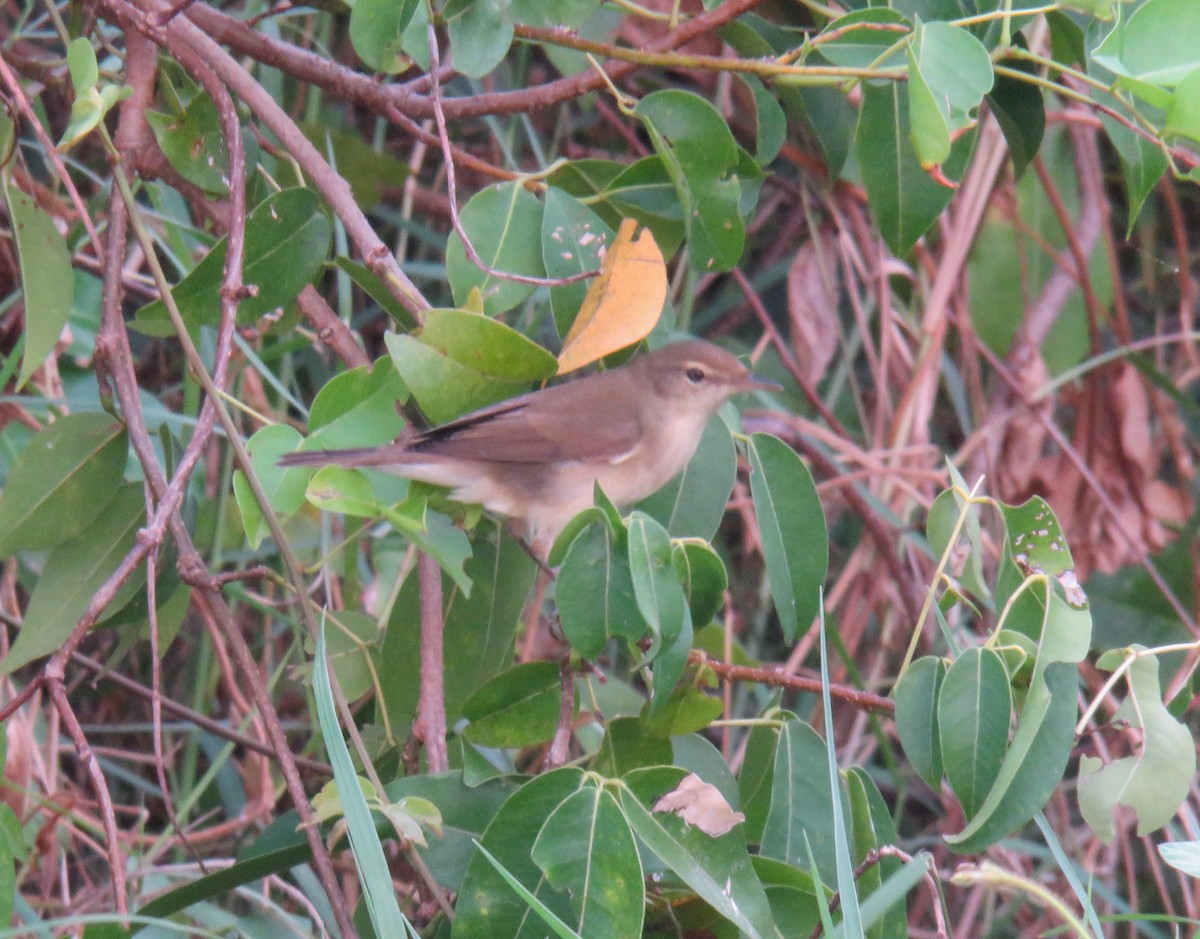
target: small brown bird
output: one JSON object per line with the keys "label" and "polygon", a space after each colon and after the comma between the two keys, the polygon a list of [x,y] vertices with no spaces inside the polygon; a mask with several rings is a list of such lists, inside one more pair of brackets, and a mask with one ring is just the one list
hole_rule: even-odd
{"label": "small brown bird", "polygon": [[729,352],[709,342],[690,340],[671,344],[610,370],[513,398],[392,444],[370,448],[298,452],[282,457],[281,466],[338,465],[348,467],[376,467],[402,476],[450,488],[453,500],[480,504],[491,512],[513,519],[542,557],[570,519],[593,503],[595,483],[618,505],[629,505],[655,492],[684,469],[696,450],[704,427],[723,402],[735,393],[778,386],[755,376]]}

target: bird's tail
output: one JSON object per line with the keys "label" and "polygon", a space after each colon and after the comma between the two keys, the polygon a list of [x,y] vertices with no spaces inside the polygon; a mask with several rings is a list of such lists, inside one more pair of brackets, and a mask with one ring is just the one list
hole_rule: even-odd
{"label": "bird's tail", "polygon": [[277,463],[283,467],[306,466],[322,466],[332,464],[347,467],[369,467],[410,462],[411,457],[403,448],[394,446],[355,448],[348,449],[300,451],[283,455]]}

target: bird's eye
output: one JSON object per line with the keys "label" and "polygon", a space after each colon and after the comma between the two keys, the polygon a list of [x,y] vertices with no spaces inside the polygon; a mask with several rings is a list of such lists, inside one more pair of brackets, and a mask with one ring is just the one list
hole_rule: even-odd
{"label": "bird's eye", "polygon": [[704,370],[698,367],[692,367],[686,370],[686,376],[689,381],[694,384],[699,384],[704,380],[705,376]]}

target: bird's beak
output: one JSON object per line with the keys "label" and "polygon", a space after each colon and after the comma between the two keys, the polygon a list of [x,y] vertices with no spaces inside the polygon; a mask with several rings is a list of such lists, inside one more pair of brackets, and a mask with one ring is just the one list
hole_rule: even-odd
{"label": "bird's beak", "polygon": [[750,373],[739,382],[737,390],[740,392],[761,391],[772,391],[779,392],[783,391],[783,387],[778,383],[754,374]]}

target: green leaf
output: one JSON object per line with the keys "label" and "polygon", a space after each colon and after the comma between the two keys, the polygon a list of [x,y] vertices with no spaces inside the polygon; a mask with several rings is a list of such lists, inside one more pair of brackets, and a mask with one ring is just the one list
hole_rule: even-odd
{"label": "green leaf", "polygon": [[1056,577],[1074,569],[1074,562],[1062,528],[1049,504],[1039,496],[1034,496],[1020,506],[999,505],[1007,528],[1007,545],[1020,570],[1047,574]]}
{"label": "green leaf", "polygon": [[465,738],[479,746],[501,748],[518,748],[545,742],[553,736],[558,721],[561,692],[561,671],[555,662],[537,661],[520,664],[492,678],[472,693],[462,705],[462,714],[471,722],[464,731]]}
{"label": "green leaf", "polygon": [[[388,187],[400,187],[409,174],[408,166],[404,161],[382,147],[376,148],[369,137],[365,137],[356,131],[337,130],[326,122],[306,122],[300,126],[304,134],[350,186],[355,203],[365,210],[374,206],[380,201]],[[334,261],[345,270],[366,269],[339,256]],[[412,325],[412,315],[406,311],[398,318],[406,324]],[[383,287],[381,291],[391,299],[391,303],[399,307],[399,302]],[[356,3],[354,12],[362,8]]]}
{"label": "green leaf", "polygon": [[927,655],[913,662],[897,684],[893,693],[895,704],[895,721],[900,740],[910,764],[920,777],[935,791],[940,790],[944,768],[938,722],[938,704],[941,685],[948,667],[942,659]]}
{"label": "green leaf", "polygon": [[912,27],[910,20],[899,12],[882,6],[852,11],[831,20],[822,31],[819,48],[821,56],[830,63],[844,68],[895,68],[903,66],[906,49],[904,41]]}
{"label": "green leaf", "polygon": [[1038,652],[1016,730],[997,776],[980,810],[962,831],[945,838],[957,852],[977,853],[1025,824],[1044,806],[1065,771],[1074,737],[1074,725],[1077,715],[1077,665],[1087,654],[1091,636],[1091,618],[1086,609],[1072,608],[1043,577],[1028,591],[1042,612],[1040,631],[1022,628],[1022,632],[1039,636]]}
{"label": "green leaf", "polygon": [[[488,187],[477,193],[460,212],[462,225],[481,260],[494,271],[539,277],[545,275],[541,252],[542,204],[517,181]],[[485,313],[494,315],[513,308],[526,300],[535,289],[533,285],[502,278],[485,272],[469,260],[458,233],[454,231],[449,238],[446,251],[446,268],[456,305],[463,306],[472,290],[478,289],[483,296]]]}
{"label": "green leaf", "polygon": [[1164,861],[1176,869],[1194,878],[1200,878],[1200,842],[1195,841],[1179,842],[1161,843],[1157,845],[1157,850]]}
{"label": "green leaf", "polygon": [[617,717],[606,722],[605,734],[592,766],[593,771],[613,779],[620,778],[635,769],[652,766],[669,765],[672,761],[672,747],[668,736],[651,732],[645,723],[638,717]]}
{"label": "green leaf", "polygon": [[762,536],[764,555],[774,603],[786,642],[794,640],[800,626],[807,627],[818,613],[820,588],[824,581],[828,564],[828,536],[823,513],[811,473],[796,453],[781,440],[768,434],[756,433],[750,439],[748,453],[751,466],[751,493]]}
{"label": "green leaf", "polygon": [[33,199],[9,181],[5,182],[5,190],[18,256],[24,304],[24,351],[21,368],[16,384],[17,391],[21,388],[54,350],[71,311],[74,294],[74,279],[69,251],[52,218],[35,204]]}
{"label": "green leaf", "polygon": [[[297,188],[276,193],[257,205],[246,220],[244,283],[257,293],[239,302],[237,325],[250,326],[261,316],[290,303],[320,273],[329,250],[332,231],[317,194],[313,190]],[[226,253],[226,241],[222,238],[206,256],[172,291],[185,323],[192,329],[220,322],[220,292]],[[158,300],[139,309],[134,325],[147,335],[166,336],[173,333],[164,303]]]}
{"label": "green leaf", "polygon": [[359,470],[331,465],[320,468],[310,479],[304,492],[305,499],[322,510],[360,518],[376,518],[384,513],[385,508],[376,495],[366,474]]}
{"label": "green leaf", "polygon": [[695,541],[674,544],[672,556],[677,576],[685,591],[693,622],[711,623],[723,605],[725,592],[728,587],[728,574],[721,558],[707,542]]}
{"label": "green leaf", "polygon": [[947,777],[969,820],[976,814],[995,780],[1007,749],[1012,703],[1008,673],[1000,656],[992,650],[977,647],[966,650],[950,667],[942,681],[938,701],[938,724],[941,754]]}
{"label": "green leaf", "polygon": [[[1143,655],[1134,660],[1128,671],[1129,695],[1111,717],[1114,725],[1124,724],[1141,737],[1140,753],[1114,760],[1104,766],[1101,760],[1085,755],[1080,758],[1078,793],[1080,809],[1084,819],[1104,844],[1110,844],[1115,836],[1113,814],[1121,805],[1131,808],[1138,816],[1138,835],[1143,836],[1169,822],[1187,798],[1196,769],[1196,752],[1189,728],[1173,717],[1162,701],[1157,656]],[[1127,652],[1144,652],[1144,647],[1134,646]]]}
{"label": "green leaf", "polygon": [[[1040,87],[1031,81],[1024,81],[1004,75],[997,75],[993,86],[987,97],[989,106],[1004,134],[1013,163],[1014,175],[1019,178],[1040,148],[1045,129],[1045,109],[1043,93]],[[1011,66],[1035,77],[1036,65],[1020,59]]]}
{"label": "green leaf", "polygon": [[91,89],[99,82],[99,71],[96,57],[89,40],[85,37],[80,36],[71,41],[67,50],[67,63],[74,90],[77,96]]}
{"label": "green leaf", "polygon": [[347,700],[353,702],[360,698],[375,686],[374,677],[377,673],[378,644],[380,639],[380,627],[374,618],[361,612],[346,610],[326,612],[326,622],[327,659]]}
{"label": "green leaf", "polygon": [[1104,113],[1099,114],[1107,136],[1119,155],[1129,206],[1126,234],[1130,237],[1142,208],[1169,166],[1168,160],[1161,148]]}
{"label": "green leaf", "polygon": [[114,572],[135,544],[137,532],[145,520],[145,501],[141,484],[127,484],[120,487],[85,531],[55,547],[47,557],[40,578],[35,586],[19,632],[8,655],[0,661],[0,675],[10,674],[19,667],[60,649],[80,619],[97,591]]}
{"label": "green leaf", "polygon": [[976,110],[987,92],[991,90],[994,78],[990,59],[984,46],[966,29],[941,22],[918,23],[909,41],[907,54],[909,69],[909,108],[913,144],[923,167],[940,166],[951,154],[951,135],[974,123]]}
{"label": "green leaf", "polygon": [[825,880],[833,880],[836,876],[834,805],[830,783],[829,760],[825,743],[807,723],[791,718],[780,730],[776,749],[769,810],[760,847],[760,854],[806,869],[810,867],[810,856]]}
{"label": "green leaf", "polygon": [[683,770],[675,767],[657,767],[632,771],[619,790],[619,801],[637,838],[717,912],[753,939],[772,939],[781,935],[775,925],[762,883],[758,879],[742,838],[737,828],[717,838],[710,836],[672,812],[653,812],[649,809],[663,796],[677,787],[685,774]]}
{"label": "green leaf", "polygon": [[[659,521],[674,538],[693,538],[711,540],[718,530],[736,477],[736,453],[728,426],[717,416],[707,424],[695,453],[682,473],[657,492],[639,503],[637,508]],[[698,617],[696,622],[707,622]]]}
{"label": "green leaf", "polygon": [[[253,469],[274,513],[282,520],[296,513],[304,504],[309,472],[298,468],[285,468],[278,465],[280,456],[296,450],[301,440],[300,433],[286,423],[262,427],[246,442]],[[270,530],[262,510],[244,473],[238,469],[233,476],[233,488],[248,540],[252,548],[257,549]]]}
{"label": "green leaf", "polygon": [[[547,277],[562,278],[600,269],[604,252],[613,241],[615,231],[589,207],[561,188],[551,186],[546,193],[541,235],[542,258]],[[560,338],[566,336],[589,288],[589,281],[579,281],[551,288],[550,298],[556,330]]]}
{"label": "green leaf", "polygon": [[576,791],[560,803],[546,820],[533,846],[532,857],[551,885],[569,895],[577,934],[598,939],[641,935],[645,906],[645,891],[641,863],[629,824],[613,796],[605,788],[590,786]]}
{"label": "green leaf", "polygon": [[1200,68],[1196,68],[1182,79],[1176,87],[1173,99],[1167,112],[1162,132],[1164,136],[1169,135],[1179,135],[1194,141],[1200,141]]}
{"label": "green leaf", "polygon": [[1187,74],[1200,65],[1200,6],[1187,0],[1146,0],[1123,22],[1118,22],[1108,36],[1091,54],[1094,61],[1119,75],[1162,88],[1174,88]]}
{"label": "green leaf", "polygon": [[759,78],[749,75],[741,75],[740,79],[750,91],[755,101],[756,131],[755,160],[764,166],[772,162],[779,153],[786,139],[787,129],[786,117],[777,97],[768,90]]}
{"label": "green leaf", "polygon": [[405,70],[410,63],[402,51],[405,32],[420,4],[419,0],[355,0],[350,16],[349,37],[356,53],[370,69],[388,74],[397,74]]}
{"label": "green leaf", "polygon": [[637,603],[627,552],[606,525],[597,523],[587,526],[570,545],[554,586],[557,604],[564,635],[575,651],[585,659],[595,658],[603,651],[609,639],[620,636],[632,642],[645,635],[647,626]]}
{"label": "green leaf", "polygon": [[147,111],[146,118],[163,153],[174,168],[188,181],[212,194],[225,194],[228,190],[228,154],[216,107],[210,96],[199,92],[183,110],[175,114]]}
{"label": "green leaf", "polygon": [[385,341],[396,369],[426,415],[437,425],[487,405],[496,403],[528,390],[531,384],[551,377],[557,371],[557,362],[550,353],[508,326],[480,314],[454,309],[427,310],[424,327],[413,336],[387,333]]}
{"label": "green leaf", "polygon": [[[477,527],[471,544],[472,552],[462,572],[472,586],[468,597],[446,574],[443,578],[444,604],[444,665],[447,719],[452,726],[460,717],[463,701],[477,688],[512,664],[516,631],[519,626],[521,613],[537,572],[536,564],[525,549],[502,528],[488,528],[489,522]],[[384,686],[384,702],[393,728],[408,726],[415,711],[419,678],[419,662],[412,652],[418,646],[420,633],[420,602],[417,578],[411,576],[400,590],[384,637],[380,671]]]}
{"label": "green leaf", "polygon": [[447,23],[454,70],[473,78],[481,78],[493,70],[504,58],[512,42],[513,24],[511,17],[511,0],[452,0],[446,6],[444,13]]}
{"label": "green leaf", "polygon": [[726,122],[710,103],[693,93],[677,89],[653,92],[638,103],[635,113],[642,120],[675,188],[687,230],[691,265],[695,272],[725,271],[730,269],[740,260],[744,246],[744,224],[739,210],[740,184],[734,170],[740,160],[738,146]]}
{"label": "green leaf", "polygon": [[380,445],[391,441],[404,429],[404,421],[397,411],[397,406],[408,398],[408,391],[389,357],[385,355],[370,366],[362,366],[337,375],[323,386],[314,400],[309,415],[309,435],[301,449],[331,449]]}
{"label": "green leaf", "polygon": [[[566,767],[539,776],[527,782],[504,803],[489,825],[480,843],[522,884],[564,922],[570,922],[574,917],[570,899],[565,892],[555,889],[531,857],[531,847],[555,810],[575,793],[590,788],[583,773],[576,768]],[[504,936],[516,939],[540,939],[546,935],[544,925],[530,917],[527,903],[516,894],[481,853],[471,858],[457,902],[452,937]]]}
{"label": "green leaf", "polygon": [[[855,149],[871,209],[882,236],[893,253],[902,258],[945,209],[954,191],[933,180],[920,165],[909,134],[908,96],[896,81],[882,86],[863,84],[863,100],[855,140]],[[960,174],[973,146],[973,132],[967,132],[952,145],[950,156],[943,165],[944,173],[952,179]]]}
{"label": "green leaf", "polygon": [[[898,844],[900,840],[888,807],[871,776],[860,767],[853,767],[845,774],[853,820],[855,864],[862,865],[870,853],[881,848]],[[879,858],[879,862],[864,869],[856,880],[856,888],[862,897],[861,912],[863,924],[869,927],[874,919],[874,907],[877,899],[881,897],[885,879],[892,877],[903,867],[898,858],[884,856]],[[866,933],[870,939],[907,939],[908,934],[905,904],[898,899],[889,905],[883,904],[878,923]]]}
{"label": "green leaf", "polygon": [[393,527],[419,549],[433,557],[459,590],[469,597],[473,582],[463,566],[472,553],[471,544],[464,531],[453,523],[444,513],[432,510],[424,512],[421,522],[416,522],[399,507],[384,507],[383,514]]}
{"label": "green leaf", "polygon": [[339,256],[334,259],[334,264],[342,271],[403,329],[414,329],[418,324],[413,316],[391,293],[380,278],[364,265],[343,256]]}
{"label": "green leaf", "polygon": [[629,567],[638,609],[654,635],[655,644],[670,645],[682,628],[685,611],[685,597],[673,564],[671,540],[665,529],[653,519],[643,513],[634,511],[629,518],[627,536]]}
{"label": "green leaf", "polygon": [[18,457],[0,494],[0,557],[7,557],[21,550],[43,550],[69,540],[87,529],[104,510],[123,477],[129,445],[123,426],[107,415],[99,412],[80,412],[62,417],[34,436]]}

